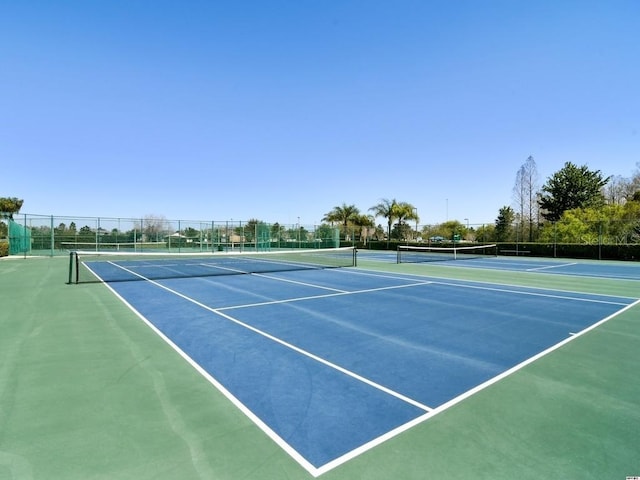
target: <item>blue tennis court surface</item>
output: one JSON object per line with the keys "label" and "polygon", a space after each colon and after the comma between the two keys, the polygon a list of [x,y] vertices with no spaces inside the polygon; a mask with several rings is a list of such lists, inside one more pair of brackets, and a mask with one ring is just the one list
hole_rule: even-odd
{"label": "blue tennis court surface", "polygon": [[[419,276],[386,274],[350,268],[213,277],[121,282],[109,285],[116,293],[261,428],[314,476],[322,473],[466,397],[474,389],[491,383],[501,376],[631,306],[636,299],[431,278]],[[99,277],[101,267],[97,264],[92,267]]]}

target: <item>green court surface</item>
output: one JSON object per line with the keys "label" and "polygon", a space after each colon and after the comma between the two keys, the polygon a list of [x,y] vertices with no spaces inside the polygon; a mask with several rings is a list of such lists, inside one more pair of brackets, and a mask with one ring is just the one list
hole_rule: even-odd
{"label": "green court surface", "polygon": [[[68,258],[0,258],[0,479],[35,479],[307,479],[314,478],[276,444],[102,284],[66,285]],[[324,479],[624,479],[640,472],[640,304],[635,306],[450,408],[318,477]],[[400,265],[361,261],[358,268],[564,290],[640,297],[640,281],[482,270],[406,264]]]}

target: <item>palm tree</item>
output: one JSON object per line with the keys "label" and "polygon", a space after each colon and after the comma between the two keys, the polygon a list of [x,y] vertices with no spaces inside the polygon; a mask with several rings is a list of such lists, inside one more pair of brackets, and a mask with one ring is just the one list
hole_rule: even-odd
{"label": "palm tree", "polygon": [[368,209],[377,217],[382,217],[387,219],[387,246],[389,246],[389,241],[391,238],[391,226],[393,222],[397,217],[396,206],[398,203],[395,198],[391,200],[384,198],[379,201],[381,202]]}
{"label": "palm tree", "polygon": [[336,206],[322,218],[322,221],[333,223],[340,223],[345,234],[346,234],[349,222],[354,220],[360,213],[358,208],[354,205],[347,205],[344,203],[340,206]]}
{"label": "palm tree", "polygon": [[416,222],[420,219],[417,214],[417,210],[412,204],[405,202],[396,203],[394,212],[397,219],[399,227],[401,227],[403,232],[407,232],[402,225],[405,221],[415,220]]}
{"label": "palm tree", "polygon": [[21,209],[23,204],[23,200],[15,197],[0,197],[0,213],[6,218],[13,219],[13,214],[17,214]]}

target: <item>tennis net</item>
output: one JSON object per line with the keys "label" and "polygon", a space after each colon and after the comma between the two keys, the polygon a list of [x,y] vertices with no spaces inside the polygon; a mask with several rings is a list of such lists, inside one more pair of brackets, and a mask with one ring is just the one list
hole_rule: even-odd
{"label": "tennis net", "polygon": [[103,282],[114,282],[140,280],[152,280],[242,274],[348,267],[356,265],[356,250],[352,247],[341,248],[290,250],[259,252],[171,253],[108,251],[104,252],[86,251],[70,251],[68,283]]}
{"label": "tennis net", "polygon": [[398,246],[397,253],[397,263],[410,263],[431,262],[478,258],[491,257],[497,256],[497,245],[487,245],[454,247],[404,246]]}

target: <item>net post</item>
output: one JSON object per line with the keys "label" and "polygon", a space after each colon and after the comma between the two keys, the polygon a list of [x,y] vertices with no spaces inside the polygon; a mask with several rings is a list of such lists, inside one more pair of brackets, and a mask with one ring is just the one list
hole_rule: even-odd
{"label": "net post", "polygon": [[79,282],[79,275],[80,271],[79,266],[79,255],[77,252],[73,252],[75,253],[74,257],[75,269],[75,283],[78,284]]}
{"label": "net post", "polygon": [[69,260],[68,279],[68,284],[72,283],[73,274],[74,252],[70,250],[69,256]]}

